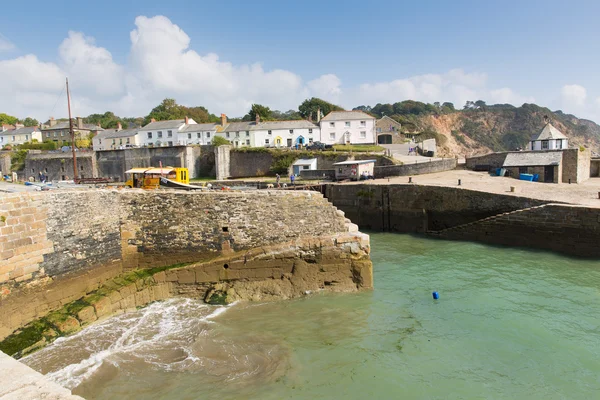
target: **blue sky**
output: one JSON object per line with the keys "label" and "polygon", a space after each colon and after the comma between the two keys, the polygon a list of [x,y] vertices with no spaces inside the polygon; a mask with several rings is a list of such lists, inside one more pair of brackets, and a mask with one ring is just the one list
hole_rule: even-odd
{"label": "blue sky", "polygon": [[[49,85],[61,75],[69,75],[74,88],[74,102],[81,114],[111,110],[126,115],[146,114],[152,106],[168,95],[190,105],[205,105],[214,113],[242,114],[251,102],[261,102],[280,109],[294,108],[306,96],[318,95],[347,107],[404,100],[410,97],[424,101],[455,101],[484,99],[490,103],[506,101],[518,104],[529,101],[600,121],[600,83],[597,78],[600,1],[454,1],[450,2],[432,1],[305,1],[301,2],[245,1],[66,1],[61,4],[46,1],[14,2],[2,6],[6,16],[0,28],[0,72],[14,80],[5,90],[20,98],[18,102],[0,100],[1,111],[47,118],[62,83]],[[141,40],[134,46],[129,36],[132,31],[138,32]],[[170,60],[170,66],[157,65],[165,58]]]}

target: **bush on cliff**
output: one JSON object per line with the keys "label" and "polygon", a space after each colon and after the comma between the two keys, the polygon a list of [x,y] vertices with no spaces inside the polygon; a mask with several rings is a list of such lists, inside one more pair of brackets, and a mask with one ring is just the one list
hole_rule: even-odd
{"label": "bush on cliff", "polygon": [[231,143],[231,142],[224,138],[220,136],[215,136],[212,140],[211,144],[216,147],[217,146],[226,145],[230,145]]}

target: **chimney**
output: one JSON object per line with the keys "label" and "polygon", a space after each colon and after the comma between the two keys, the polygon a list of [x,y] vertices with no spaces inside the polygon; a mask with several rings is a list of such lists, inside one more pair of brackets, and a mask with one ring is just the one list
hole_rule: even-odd
{"label": "chimney", "polygon": [[321,112],[320,107],[318,107],[317,114],[317,123],[319,123],[321,119]]}
{"label": "chimney", "polygon": [[151,118],[150,122],[152,123],[156,122],[156,119],[155,118]]}
{"label": "chimney", "polygon": [[117,130],[120,131],[122,130],[122,126],[121,122],[118,122],[117,126]]}
{"label": "chimney", "polygon": [[49,123],[50,127],[52,127],[56,125],[56,119],[55,121],[54,117],[50,117]]}
{"label": "chimney", "polygon": [[260,122],[260,115],[257,113],[256,112],[255,121],[255,122],[257,126]]}
{"label": "chimney", "polygon": [[221,125],[224,127],[227,123],[227,118],[226,114],[221,114]]}
{"label": "chimney", "polygon": [[83,129],[83,119],[81,117],[77,117],[77,129]]}
{"label": "chimney", "polygon": [[25,128],[24,127],[24,125],[19,123],[15,123],[15,129]]}
{"label": "chimney", "polygon": [[189,123],[189,119],[187,115],[185,118],[185,124],[188,125]]}

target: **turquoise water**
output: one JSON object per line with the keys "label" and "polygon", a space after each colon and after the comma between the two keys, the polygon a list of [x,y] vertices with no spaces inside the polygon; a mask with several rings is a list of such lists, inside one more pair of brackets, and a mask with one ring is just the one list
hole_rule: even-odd
{"label": "turquoise water", "polygon": [[[486,246],[478,244],[432,240],[405,235],[374,233],[371,237],[376,290],[355,294],[318,294],[303,299],[270,303],[237,304],[226,308],[206,306],[195,300],[175,299],[92,326],[72,338],[65,339],[27,358],[25,362],[89,399],[141,398],[148,399],[331,399],[397,398],[401,399],[597,399],[600,392],[600,262],[572,259],[548,253]],[[441,300],[433,301],[431,291],[439,290]]]}

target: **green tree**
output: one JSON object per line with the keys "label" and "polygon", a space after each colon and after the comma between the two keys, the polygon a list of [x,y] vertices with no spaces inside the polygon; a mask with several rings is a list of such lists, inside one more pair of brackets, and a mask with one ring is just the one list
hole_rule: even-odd
{"label": "green tree", "polygon": [[161,104],[153,108],[149,114],[143,119],[143,125],[149,124],[152,118],[158,121],[167,120],[184,119],[186,116],[192,118],[196,123],[214,122],[218,122],[219,120],[217,116],[210,114],[206,108],[200,106],[198,107],[188,107],[177,104],[176,100],[171,98],[166,98],[161,103]]}
{"label": "green tree", "polygon": [[35,119],[28,117],[26,117],[22,122],[22,124],[26,127],[32,127],[39,126],[39,122]]}
{"label": "green tree", "polygon": [[18,121],[18,119],[16,117],[8,115],[4,113],[0,113],[0,125],[3,124],[13,125],[17,123]]}
{"label": "green tree", "polygon": [[214,136],[211,143],[213,146],[230,145],[231,143],[231,142],[221,136]]}
{"label": "green tree", "polygon": [[242,121],[254,121],[257,115],[259,116],[261,121],[268,121],[273,119],[272,112],[269,107],[258,104],[252,104],[250,111],[243,117]]}
{"label": "green tree", "polygon": [[308,119],[312,117],[313,121],[317,119],[317,113],[319,109],[323,116],[327,115],[330,111],[344,111],[344,109],[338,106],[321,99],[313,97],[313,98],[305,100],[298,108],[300,114],[304,119]]}

